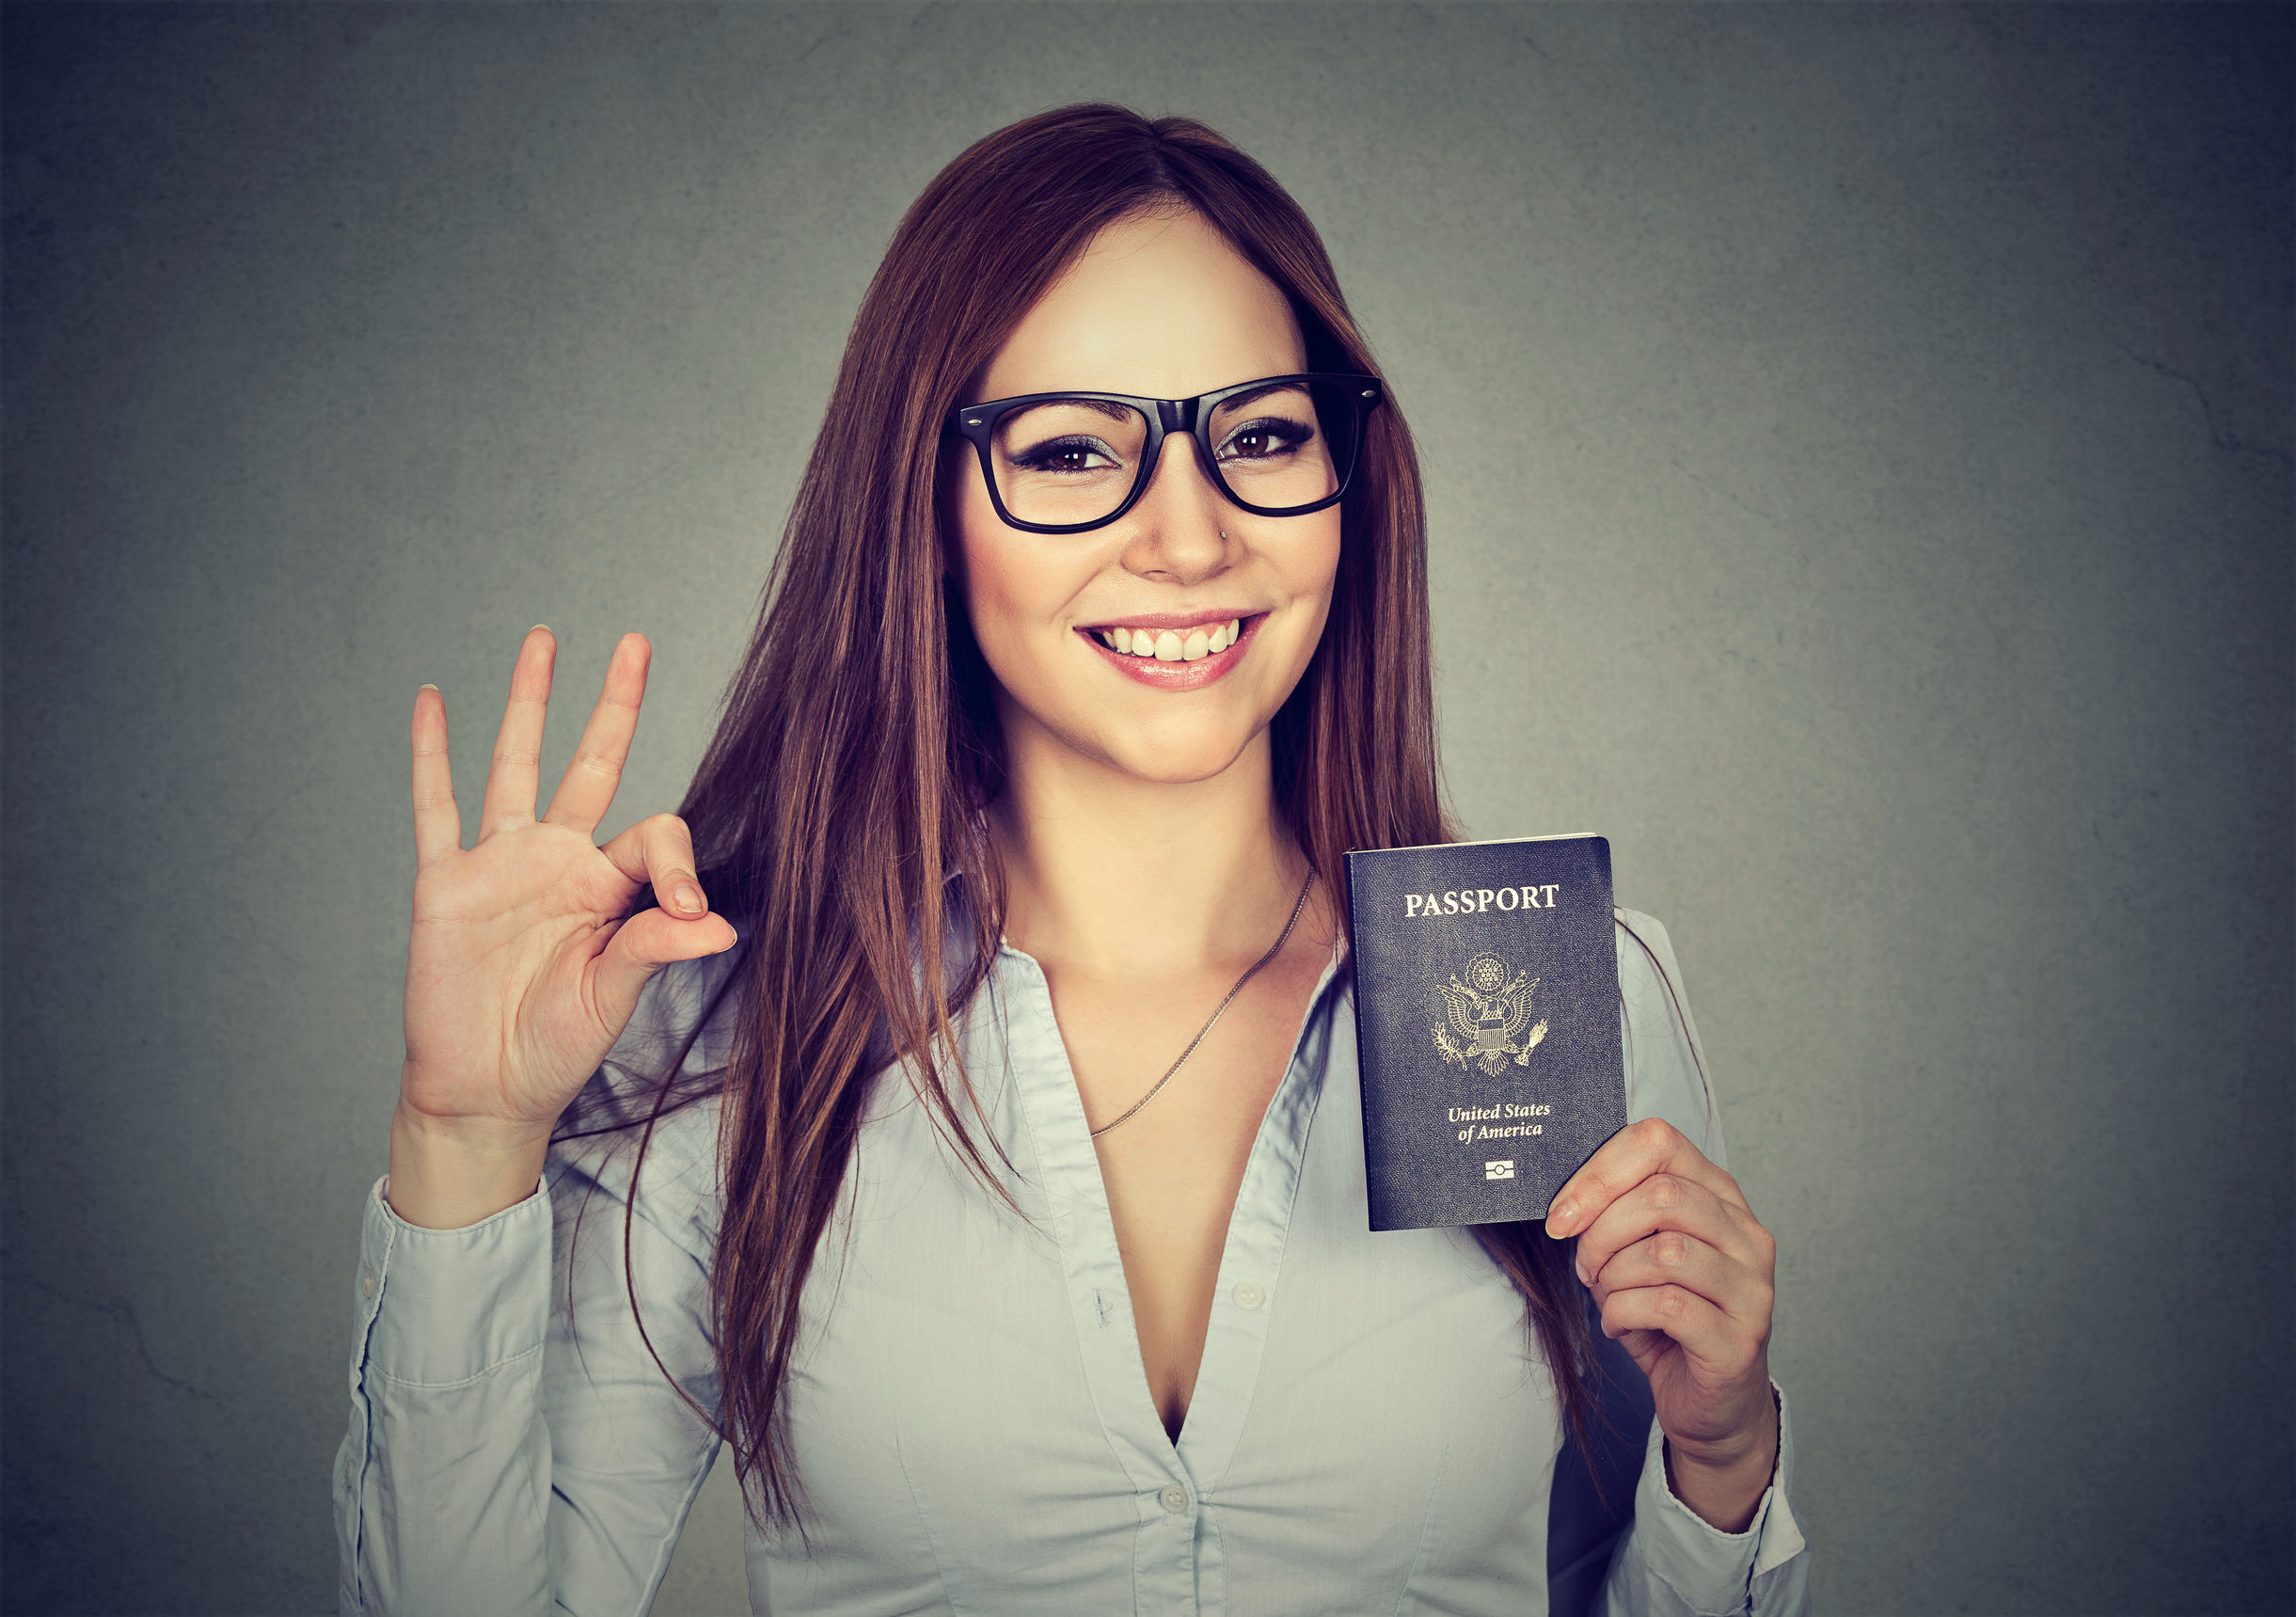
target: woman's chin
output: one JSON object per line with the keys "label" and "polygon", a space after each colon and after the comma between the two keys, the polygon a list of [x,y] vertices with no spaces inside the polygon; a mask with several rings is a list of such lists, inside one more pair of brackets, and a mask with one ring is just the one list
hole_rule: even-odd
{"label": "woman's chin", "polygon": [[1158,696],[1148,712],[1109,710],[1049,713],[1008,699],[1001,705],[1008,752],[1016,765],[1026,754],[1049,764],[1063,754],[1076,764],[1146,785],[1185,786],[1219,778],[1265,747],[1266,726],[1256,705],[1248,702],[1195,705],[1196,711],[1153,710],[1172,698]]}
{"label": "woman's chin", "polygon": [[1167,734],[1149,737],[1103,737],[1103,761],[1122,774],[1145,784],[1183,786],[1217,778],[1235,767],[1250,749],[1256,732],[1223,732],[1211,734]]}

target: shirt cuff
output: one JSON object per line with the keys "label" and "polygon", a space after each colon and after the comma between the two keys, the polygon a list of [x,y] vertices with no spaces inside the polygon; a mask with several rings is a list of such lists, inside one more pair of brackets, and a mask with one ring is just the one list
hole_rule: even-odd
{"label": "shirt cuff", "polygon": [[1667,1479],[1662,1429],[1653,1420],[1636,1502],[1636,1531],[1652,1570],[1696,1612],[1733,1612],[1745,1610],[1752,1579],[1783,1564],[1807,1547],[1787,1502],[1793,1451],[1787,1404],[1782,1391],[1773,1380],[1770,1385],[1779,1413],[1779,1451],[1770,1483],[1745,1531],[1727,1534],[1707,1522],[1675,1497]]}
{"label": "shirt cuff", "polygon": [[441,1386],[470,1380],[541,1347],[547,1328],[552,1265],[552,1209],[546,1185],[540,1185],[528,1198],[468,1227],[435,1230],[405,1222],[388,1205],[386,1174],[375,1181],[364,1209],[356,1306],[364,1317],[368,1364],[382,1375],[404,1385]]}

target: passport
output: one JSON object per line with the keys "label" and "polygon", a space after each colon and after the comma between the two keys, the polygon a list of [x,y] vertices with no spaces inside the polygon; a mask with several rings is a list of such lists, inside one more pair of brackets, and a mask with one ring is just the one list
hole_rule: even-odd
{"label": "passport", "polygon": [[1555,1193],[1626,1119],[1609,845],[1601,835],[1576,834],[1352,851],[1345,856],[1370,1229],[1375,1231],[1544,1218]]}

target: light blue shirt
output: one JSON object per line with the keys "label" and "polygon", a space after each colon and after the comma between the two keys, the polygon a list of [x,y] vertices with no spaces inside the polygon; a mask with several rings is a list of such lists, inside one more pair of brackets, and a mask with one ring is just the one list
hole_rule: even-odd
{"label": "light blue shirt", "polygon": [[[1545,1612],[1547,1496],[1562,1435],[1553,1383],[1527,1336],[1524,1300],[1465,1229],[1369,1231],[1351,977],[1340,947],[1325,968],[1252,1149],[1231,1218],[1200,1367],[1177,1446],[1168,1438],[1148,1387],[1098,1161],[1039,965],[1005,945],[962,1025],[982,1122],[1010,1153],[1020,1219],[958,1165],[896,1067],[878,1083],[806,1292],[786,1410],[814,1545],[746,1529],[753,1613],[1264,1617],[1422,1611],[1514,1617]],[[535,1195],[467,1229],[433,1231],[397,1218],[378,1180],[366,1203],[349,1369],[350,1419],[334,1479],[343,1613],[622,1614],[646,1611],[719,1443],[670,1387],[638,1336],[625,1291],[623,1211],[635,1141],[594,1137],[554,1144]],[[1808,1555],[1787,1501],[1792,1440],[1747,1531],[1720,1533],[1671,1497],[1654,1421],[1634,1509],[1607,1586],[1613,1614],[1805,1613]],[[654,1349],[703,1408],[720,1408],[707,1287],[720,1213],[714,1096],[657,1125],[639,1183],[629,1268]],[[1719,1164],[1723,1142],[1664,928],[1622,910],[1618,936],[1630,1117],[1664,1117]],[[594,1083],[625,1091],[671,1054],[736,950],[659,972]],[[731,994],[688,1059],[697,1072],[723,1065],[731,1034]]]}

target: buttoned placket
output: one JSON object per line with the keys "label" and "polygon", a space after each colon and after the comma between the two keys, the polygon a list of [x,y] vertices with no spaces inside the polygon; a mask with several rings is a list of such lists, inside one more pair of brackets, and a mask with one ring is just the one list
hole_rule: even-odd
{"label": "buttoned placket", "polygon": [[354,1308],[356,1350],[349,1366],[349,1388],[353,1412],[351,1427],[339,1448],[337,1480],[342,1492],[353,1498],[348,1510],[338,1514],[338,1534],[347,1534],[347,1542],[339,1543],[340,1570],[348,1582],[341,1593],[351,1609],[363,1609],[365,1591],[359,1586],[364,1513],[356,1500],[362,1487],[372,1429],[372,1412],[364,1382],[368,1345],[382,1304],[381,1293],[396,1232],[382,1208],[383,1180],[370,1189],[362,1220],[360,1262]]}
{"label": "buttoned placket", "polygon": [[1179,1443],[1173,1445],[1149,1391],[1099,1161],[1041,968],[1033,958],[1005,943],[990,986],[996,1020],[1040,1171],[1047,1213],[1057,1240],[1086,1379],[1104,1435],[1133,1490],[1140,1520],[1132,1562],[1136,1611],[1223,1617],[1227,1609],[1216,1490],[1235,1450],[1256,1382],[1272,1316],[1280,1303],[1279,1272],[1308,1134],[1328,1061],[1334,986],[1345,956],[1338,945],[1314,987],[1286,1069],[1258,1131],[1231,1213],[1201,1360]]}

